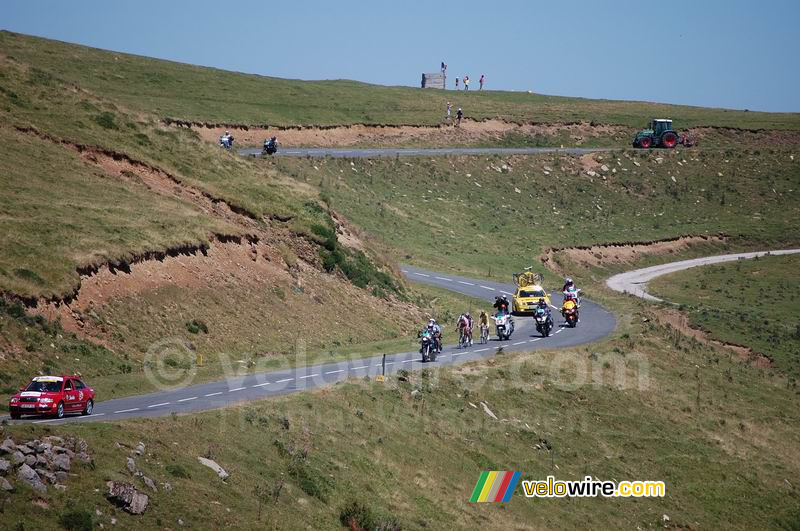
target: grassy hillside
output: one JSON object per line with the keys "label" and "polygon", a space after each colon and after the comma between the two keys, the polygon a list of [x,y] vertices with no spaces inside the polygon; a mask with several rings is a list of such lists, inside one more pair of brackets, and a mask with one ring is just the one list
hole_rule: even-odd
{"label": "grassy hillside", "polygon": [[[48,527],[62,514],[80,510],[106,526],[115,518],[119,529],[173,527],[180,518],[189,528],[340,528],[342,515],[358,503],[378,521],[395,523],[394,529],[473,529],[483,526],[514,528],[656,528],[667,514],[670,526],[737,529],[791,528],[798,524],[795,489],[785,483],[799,473],[796,395],[781,381],[729,360],[727,355],[646,320],[653,315],[629,306],[631,318],[619,338],[584,348],[527,355],[501,355],[495,360],[451,370],[413,373],[404,382],[393,377],[385,384],[350,382],[331,389],[191,416],[108,424],[16,426],[6,431],[22,441],[49,433],[72,434],[86,439],[95,462],[92,469],[77,468],[64,494],[51,490],[45,497],[47,510],[31,502],[39,497],[25,488],[6,501],[4,519],[11,527],[22,521],[26,529]],[[509,504],[471,504],[467,502],[481,470],[523,470],[523,479],[577,479],[589,475],[602,479],[659,479],[666,483],[665,499],[612,500],[603,499],[533,500],[524,498],[519,487]],[[134,518],[104,500],[107,479],[130,482],[152,497],[145,515]],[[145,455],[137,459],[137,467],[159,486],[156,494],[126,470],[125,460],[139,441],[146,443]],[[198,463],[197,456],[211,457],[231,473],[226,483]],[[597,384],[571,385],[582,380],[574,371],[587,369]],[[485,402],[499,420],[488,418],[480,402]],[[650,379],[639,388],[642,373]]]}
{"label": "grassy hillside", "polygon": [[[700,125],[800,130],[799,116],[549,97],[521,93],[446,94],[345,82],[302,82],[243,75],[108,52],[0,32],[0,187],[0,256],[0,320],[0,391],[7,393],[32,373],[81,370],[105,397],[144,391],[143,357],[150,344],[165,337],[187,342],[207,360],[197,379],[218,378],[223,369],[216,355],[223,351],[249,368],[287,356],[298,335],[307,342],[310,355],[331,358],[410,348],[413,330],[429,312],[445,320],[472,302],[434,290],[401,287],[386,262],[408,261],[446,271],[503,279],[538,260],[544,248],[725,233],[728,239],[648,254],[630,247],[624,260],[607,259],[597,250],[557,253],[550,265],[577,275],[587,294],[615,310],[620,325],[610,339],[580,348],[524,355],[503,352],[495,359],[450,370],[404,374],[382,385],[353,381],[325,390],[196,415],[106,424],[2,426],[18,440],[52,433],[80,435],[89,443],[93,466],[76,465],[65,493],[52,488],[43,497],[23,487],[0,495],[0,527],[50,530],[71,517],[118,528],[335,528],[357,513],[361,527],[420,529],[493,527],[692,528],[796,528],[800,522],[795,481],[800,471],[796,388],[780,371],[797,361],[775,353],[776,368],[758,368],[717,346],[705,344],[664,323],[664,310],[602,289],[609,272],[721,249],[797,245],[800,179],[794,135],[776,147],[751,144],[714,151],[620,152],[578,158],[564,155],[380,160],[251,160],[221,151],[192,130],[164,126],[163,117],[209,122],[290,124],[436,124],[446,97],[456,97],[472,117],[544,122],[592,121],[634,127],[653,115],[670,115],[684,127]],[[663,479],[668,485],[665,499],[535,501],[516,496],[507,506],[466,503],[482,469],[522,469],[524,478]],[[158,485],[145,516],[129,516],[104,499],[106,479],[145,485],[126,470],[126,457],[140,439],[148,448],[136,465]],[[708,274],[715,284],[683,286],[709,297],[703,325],[722,334],[734,312],[715,298],[773,288],[760,280],[734,284],[743,271]],[[81,289],[68,305],[43,304],[29,312],[12,297],[72,296],[80,280]],[[233,474],[226,484],[197,462],[198,455],[213,458]],[[765,334],[753,348],[778,349]],[[791,265],[783,264],[777,278],[793,278]],[[193,360],[167,360],[178,369]],[[500,420],[485,415],[483,401]]]}
{"label": "grassy hillside", "polygon": [[796,381],[800,376],[800,280],[797,274],[800,256],[777,256],[693,269],[659,278],[651,283],[650,291],[671,302],[679,303],[688,314],[690,325],[709,332],[716,340],[751,347],[756,355],[766,356],[777,369],[790,375]]}
{"label": "grassy hillside", "polygon": [[242,74],[134,56],[4,32],[0,36],[0,52],[49,72],[68,83],[74,83],[95,94],[102,95],[133,111],[151,113],[157,116],[204,122],[285,125],[405,124],[428,125],[440,123],[447,98],[464,108],[467,116],[476,119],[496,118],[522,122],[559,122],[590,121],[639,127],[655,116],[671,116],[680,127],[713,126],[758,129],[800,129],[800,117],[796,114],[761,113],[647,103],[569,98],[522,93],[489,91],[478,93],[423,91],[414,88],[382,87],[351,81],[329,81],[307,82]]}
{"label": "grassy hillside", "polygon": [[724,232],[733,240],[764,248],[779,243],[797,243],[800,181],[800,167],[788,151],[731,150],[723,152],[681,151],[652,153],[637,151],[582,156],[548,155],[532,157],[466,157],[364,160],[331,159],[315,161],[276,159],[265,163],[305,184],[316,186],[326,201],[385,243],[393,257],[436,269],[468,272],[474,275],[508,278],[510,273],[537,261],[543,248],[613,242],[652,240],[688,234],[704,235]]}

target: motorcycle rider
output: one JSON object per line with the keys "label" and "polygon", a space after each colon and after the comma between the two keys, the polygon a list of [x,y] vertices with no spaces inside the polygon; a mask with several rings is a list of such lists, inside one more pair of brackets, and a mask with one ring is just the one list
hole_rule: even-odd
{"label": "motorcycle rider", "polygon": [[562,292],[565,298],[574,298],[577,306],[580,307],[580,303],[579,290],[571,277],[566,277]]}
{"label": "motorcycle rider", "polygon": [[231,149],[234,139],[230,132],[226,130],[224,134],[220,138],[220,144],[227,149]]}
{"label": "motorcycle rider", "polygon": [[496,297],[493,307],[497,310],[497,314],[500,315],[508,313],[509,303],[507,297],[504,295]]}
{"label": "motorcycle rider", "polygon": [[273,149],[277,149],[277,138],[274,136],[264,142],[264,149],[266,150]]}
{"label": "motorcycle rider", "polygon": [[442,349],[442,333],[441,328],[435,320],[436,319],[431,318],[428,323],[427,328],[431,335],[434,341],[434,348],[436,349],[437,353],[441,353]]}

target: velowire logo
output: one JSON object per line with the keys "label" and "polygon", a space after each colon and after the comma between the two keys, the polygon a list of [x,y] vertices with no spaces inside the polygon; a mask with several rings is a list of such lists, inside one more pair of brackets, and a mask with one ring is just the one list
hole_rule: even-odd
{"label": "velowire logo", "polygon": [[521,475],[521,471],[483,471],[477,483],[469,501],[472,502],[509,502]]}

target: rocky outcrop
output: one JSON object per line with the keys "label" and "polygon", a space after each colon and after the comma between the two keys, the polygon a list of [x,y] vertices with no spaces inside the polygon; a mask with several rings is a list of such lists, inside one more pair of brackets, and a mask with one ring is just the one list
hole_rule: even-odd
{"label": "rocky outcrop", "polygon": [[41,493],[46,493],[47,489],[36,471],[26,464],[22,464],[17,471],[17,480],[21,483],[25,484],[37,491]]}
{"label": "rocky outcrop", "polygon": [[6,478],[15,478],[17,483],[27,485],[40,493],[47,493],[47,483],[60,490],[66,489],[65,483],[69,476],[68,472],[73,468],[73,459],[88,464],[92,461],[88,451],[88,446],[84,440],[70,437],[66,439],[54,435],[17,444],[12,438],[6,438],[0,445],[0,455],[5,455],[0,461],[0,490],[11,492],[15,490],[14,485]]}
{"label": "rocky outcrop", "polygon": [[108,500],[131,514],[139,515],[144,513],[149,503],[149,496],[139,491],[131,484],[109,481],[107,484],[109,491],[107,495]]}
{"label": "rocky outcrop", "polygon": [[213,460],[202,457],[197,457],[200,463],[216,472],[219,477],[223,480],[227,479],[229,477],[229,473]]}

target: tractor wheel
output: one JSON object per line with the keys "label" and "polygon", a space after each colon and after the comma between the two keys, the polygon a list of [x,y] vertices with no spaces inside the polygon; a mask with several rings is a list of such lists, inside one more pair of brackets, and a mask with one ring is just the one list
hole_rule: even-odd
{"label": "tractor wheel", "polygon": [[652,144],[652,141],[650,137],[643,137],[639,140],[639,144],[641,148],[646,149],[650,148]]}
{"label": "tractor wheel", "polygon": [[673,148],[677,145],[678,141],[678,137],[675,133],[671,131],[667,131],[662,135],[661,139],[661,143],[663,147],[668,148]]}

